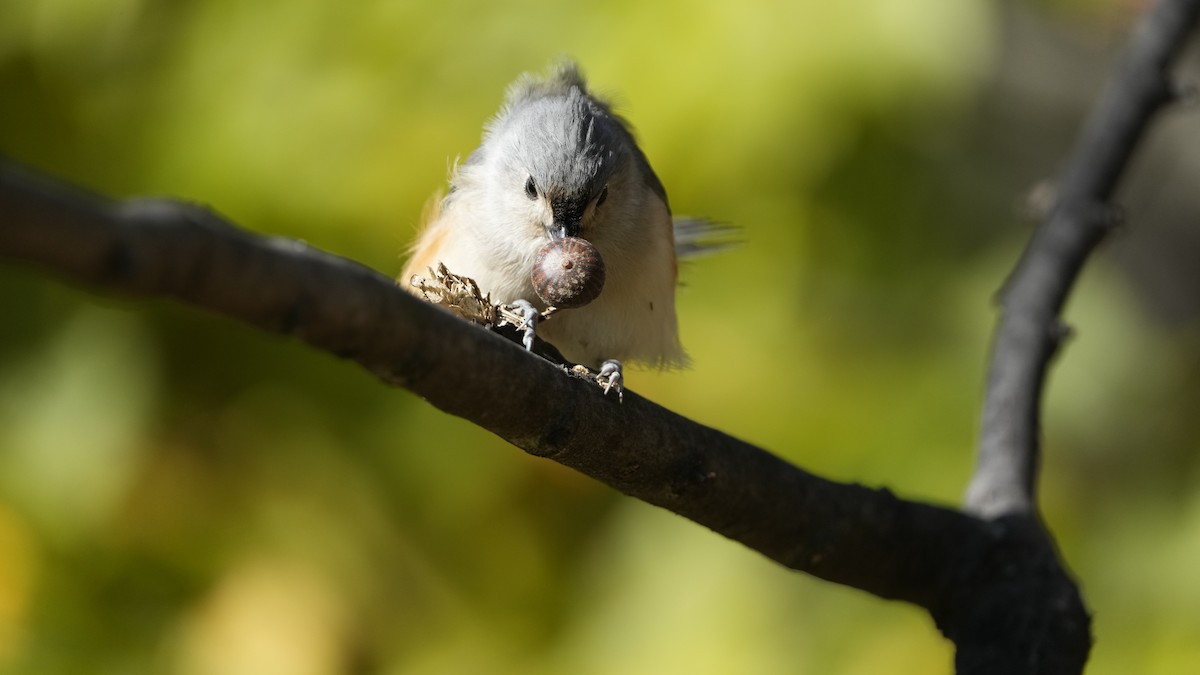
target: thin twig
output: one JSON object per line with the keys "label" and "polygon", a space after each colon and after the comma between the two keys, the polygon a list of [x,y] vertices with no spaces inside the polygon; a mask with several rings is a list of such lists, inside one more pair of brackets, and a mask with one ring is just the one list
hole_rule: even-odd
{"label": "thin twig", "polygon": [[964,499],[967,511],[985,517],[1037,512],[1035,494],[1040,454],[1040,407],[1049,363],[1068,332],[1060,319],[1062,308],[1085,261],[1119,217],[1110,203],[1117,183],[1154,114],[1170,101],[1174,90],[1168,78],[1168,69],[1200,17],[1200,0],[1163,0],[1147,13],[1138,27],[1120,65],[1088,119],[1057,184],[1055,202],[1046,220],[1038,227],[1000,295],[1002,312],[994,339],[981,426],[977,467]]}

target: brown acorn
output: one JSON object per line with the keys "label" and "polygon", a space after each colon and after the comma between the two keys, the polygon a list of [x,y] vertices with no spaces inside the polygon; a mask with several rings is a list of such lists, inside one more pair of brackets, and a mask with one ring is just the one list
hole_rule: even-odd
{"label": "brown acorn", "polygon": [[531,279],[535,292],[541,300],[549,305],[564,309],[581,307],[595,300],[602,291],[605,281],[605,266],[599,251],[588,241],[575,237],[566,237],[548,242],[538,252],[531,274]]}

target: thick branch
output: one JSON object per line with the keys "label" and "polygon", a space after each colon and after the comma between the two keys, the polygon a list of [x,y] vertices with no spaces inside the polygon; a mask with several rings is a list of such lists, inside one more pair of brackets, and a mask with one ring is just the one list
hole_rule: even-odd
{"label": "thick branch", "polygon": [[[623,405],[603,396],[594,384],[568,376],[556,366],[491,333],[404,293],[388,278],[355,263],[283,238],[264,238],[236,228],[206,209],[165,200],[107,201],[0,162],[0,258],[32,263],[90,287],[136,295],[166,296],[272,331],[293,335],[318,348],[355,361],[385,381],[408,388],[445,411],[466,418],[531,453],[570,466],[625,493],[694,520],[789,567],[889,598],[927,607],[944,632],[959,644],[961,663],[1009,664],[1007,672],[1078,673],[1088,652],[1087,617],[1073,582],[1064,574],[1045,532],[1030,522],[987,523],[952,510],[899,499],[887,491],[836,483],[811,475],[758,448],[674,414],[629,391]],[[1003,633],[976,629],[999,621],[1010,627]]]}
{"label": "thick branch", "polygon": [[1161,0],[1142,20],[1118,69],[1088,119],[1056,186],[1056,203],[1045,221],[1038,227],[1001,294],[1002,314],[994,339],[982,421],[977,467],[965,499],[968,511],[986,517],[1035,512],[1035,490],[1039,459],[1040,409],[1048,365],[1067,332],[1059,317],[1066,299],[1087,257],[1117,220],[1109,203],[1118,181],[1154,114],[1172,98],[1172,89],[1167,70],[1200,16],[1200,0]]}
{"label": "thick branch", "polygon": [[978,533],[978,523],[956,512],[898,500],[886,491],[834,483],[811,475],[762,450],[674,414],[630,392],[621,405],[597,388],[499,337],[403,292],[387,277],[352,262],[283,238],[264,238],[236,228],[203,208],[163,200],[114,203],[57,185],[7,166],[0,177],[0,256],[36,263],[88,286],[141,295],[164,295],[273,331],[294,335],[318,348],[355,361],[385,381],[408,388],[445,411],[469,419],[527,451],[577,469],[626,493],[691,518],[788,566],[889,597],[930,605],[945,572],[944,551],[932,552],[943,532]]}

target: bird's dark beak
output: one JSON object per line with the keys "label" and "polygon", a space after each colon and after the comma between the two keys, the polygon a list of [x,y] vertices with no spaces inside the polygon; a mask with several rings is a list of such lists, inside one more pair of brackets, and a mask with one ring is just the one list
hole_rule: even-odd
{"label": "bird's dark beak", "polygon": [[547,227],[547,233],[551,241],[568,237],[575,237],[579,235],[584,212],[588,203],[582,198],[565,196],[551,198],[551,204],[553,223]]}
{"label": "bird's dark beak", "polygon": [[557,221],[546,228],[546,233],[551,240],[556,240],[568,237],[574,237],[578,235],[581,226],[577,220],[567,221]]}

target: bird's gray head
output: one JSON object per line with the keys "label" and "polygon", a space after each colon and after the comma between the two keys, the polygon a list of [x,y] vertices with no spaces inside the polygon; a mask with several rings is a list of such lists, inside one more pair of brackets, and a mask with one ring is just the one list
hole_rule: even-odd
{"label": "bird's gray head", "polygon": [[642,171],[644,159],[621,119],[611,112],[605,103],[591,95],[575,66],[565,63],[544,80],[525,75],[510,87],[505,105],[489,126],[483,143],[464,167],[482,169],[490,200],[506,214],[509,225],[526,228],[541,239],[568,236],[603,237],[606,226],[617,219],[624,223],[643,200],[641,195],[653,175],[648,166]]}

